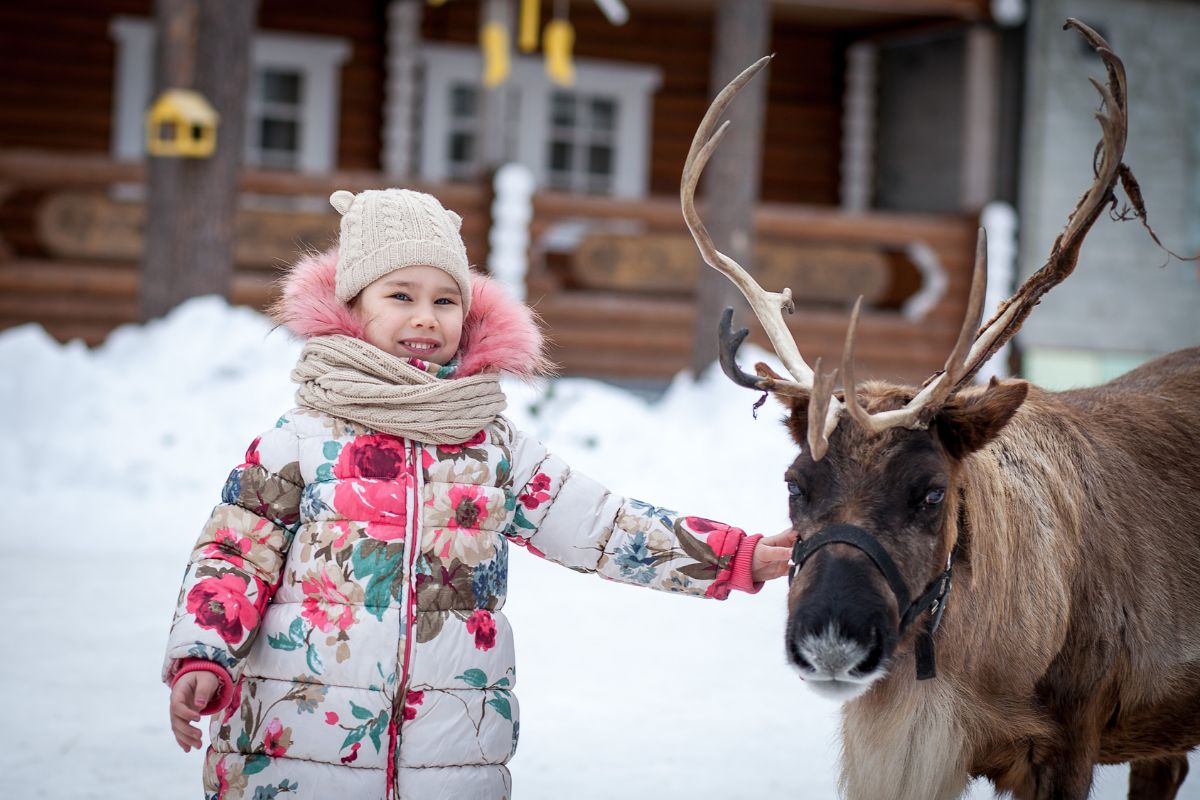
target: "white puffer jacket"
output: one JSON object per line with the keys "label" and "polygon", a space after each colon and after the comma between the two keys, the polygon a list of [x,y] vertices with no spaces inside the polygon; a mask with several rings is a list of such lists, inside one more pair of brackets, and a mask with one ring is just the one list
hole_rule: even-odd
{"label": "white puffer jacket", "polygon": [[[203,778],[208,797],[498,798],[511,796],[507,762],[515,748],[518,730],[512,633],[503,613],[510,543],[577,570],[667,591],[722,598],[733,588],[749,588],[750,558],[757,539],[730,527],[613,495],[499,418],[465,444],[440,447],[387,435],[303,407],[289,412],[251,445],[242,464],[235,468],[191,556],[170,635],[163,677],[169,682],[193,668],[214,671],[223,681]],[[478,277],[460,355],[464,374],[499,369],[519,372],[540,362],[540,339],[526,309]],[[288,292],[310,303],[326,282],[332,287],[333,252],[303,262],[293,272]],[[282,319],[325,319],[333,327],[291,326],[303,334],[358,333],[351,318],[290,307]]]}

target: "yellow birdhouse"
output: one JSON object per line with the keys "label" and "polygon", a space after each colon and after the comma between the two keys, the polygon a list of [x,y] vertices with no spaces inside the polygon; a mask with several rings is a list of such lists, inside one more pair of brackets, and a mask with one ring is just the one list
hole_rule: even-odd
{"label": "yellow birdhouse", "polygon": [[216,145],[216,132],[219,115],[202,95],[192,90],[170,89],[163,92],[146,114],[146,146],[148,153],[154,156],[181,157],[209,157]]}

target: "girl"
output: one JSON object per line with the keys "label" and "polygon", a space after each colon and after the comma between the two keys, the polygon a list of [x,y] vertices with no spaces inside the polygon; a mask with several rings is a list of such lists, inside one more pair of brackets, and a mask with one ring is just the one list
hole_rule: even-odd
{"label": "girl", "polygon": [[755,592],[763,580],[784,574],[793,533],[767,539],[706,519],[680,515],[612,494],[517,431],[504,417],[499,373],[528,377],[547,371],[531,310],[468,268],[460,218],[428,194],[396,190],[334,193],[330,201],[341,215],[339,249],[300,262],[289,274],[272,316],[308,340],[293,374],[299,405],[251,443],[242,464],[234,469],[192,553],[173,621],[164,665],[173,731],[184,751],[201,745],[200,715],[213,714],[203,782],[208,798],[330,797],[379,798],[507,798],[518,727],[512,634],[503,613],[509,543],[579,571],[662,590],[722,599],[733,589]]}

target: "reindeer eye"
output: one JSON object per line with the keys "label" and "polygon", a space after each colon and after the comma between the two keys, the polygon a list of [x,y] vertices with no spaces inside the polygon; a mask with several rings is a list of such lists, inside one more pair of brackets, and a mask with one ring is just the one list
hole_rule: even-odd
{"label": "reindeer eye", "polygon": [[939,505],[943,502],[945,495],[945,490],[941,488],[936,488],[929,491],[926,495],[923,502],[926,507],[933,507]]}
{"label": "reindeer eye", "polygon": [[796,481],[788,480],[786,483],[789,495],[794,498],[802,498],[806,495],[803,490]]}

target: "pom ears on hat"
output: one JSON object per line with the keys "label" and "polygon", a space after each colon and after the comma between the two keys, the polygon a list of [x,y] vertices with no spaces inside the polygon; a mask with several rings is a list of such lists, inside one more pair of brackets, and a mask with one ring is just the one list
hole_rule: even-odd
{"label": "pom ears on hat", "polygon": [[[339,190],[330,195],[329,201],[332,206],[339,214],[344,216],[350,209],[355,199],[356,195],[350,191],[344,190]],[[456,231],[461,231],[462,217],[455,212],[444,208],[444,212],[451,222]],[[429,198],[433,200],[434,204],[440,206],[436,198]],[[423,196],[418,194],[417,197]]]}
{"label": "pom ears on hat", "polygon": [[330,195],[329,202],[340,215],[345,215],[350,208],[354,200],[355,196],[352,192],[345,190],[339,190]]}

